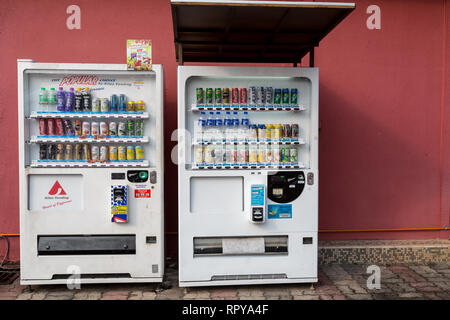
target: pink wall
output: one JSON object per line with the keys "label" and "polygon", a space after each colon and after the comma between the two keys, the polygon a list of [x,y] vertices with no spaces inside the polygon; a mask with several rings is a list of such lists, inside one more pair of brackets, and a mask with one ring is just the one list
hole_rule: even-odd
{"label": "pink wall", "polygon": [[[320,229],[349,229],[435,227],[449,226],[450,196],[450,133],[448,103],[449,83],[448,79],[449,41],[449,5],[446,0],[382,1],[357,1],[357,9],[323,41],[316,51],[316,64],[320,69],[320,117],[322,124],[320,135]],[[0,152],[4,160],[0,162],[0,175],[4,183],[0,188],[3,200],[0,204],[0,233],[19,233],[17,143],[17,91],[16,58],[30,58],[40,62],[68,62],[125,63],[125,40],[130,39],[152,39],[154,50],[154,63],[165,65],[165,84],[166,232],[177,232],[177,168],[170,160],[170,152],[175,144],[169,138],[176,125],[176,67],[170,6],[169,1],[128,0],[63,1],[1,0],[0,5],[0,89]],[[321,239],[370,239],[443,238],[449,236],[449,232],[406,232],[322,234]],[[81,7],[81,30],[67,30],[66,25],[66,7],[74,3]],[[381,30],[368,30],[366,26],[366,8],[374,3],[381,8]],[[177,256],[176,234],[167,234],[167,247],[168,256]],[[19,247],[17,239],[13,239],[10,259],[17,259]],[[0,256],[3,252],[4,244],[0,242]]]}

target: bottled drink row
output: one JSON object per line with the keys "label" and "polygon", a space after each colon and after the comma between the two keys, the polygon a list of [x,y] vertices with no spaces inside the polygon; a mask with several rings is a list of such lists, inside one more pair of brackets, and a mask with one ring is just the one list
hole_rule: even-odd
{"label": "bottled drink row", "polygon": [[144,150],[142,146],[101,146],[85,144],[74,144],[76,145],[68,144],[39,144],[39,160],[46,160],[69,161],[107,162],[110,161],[119,161],[142,160],[144,159]]}
{"label": "bottled drink row", "polygon": [[242,166],[274,166],[287,165],[298,166],[298,151],[296,147],[290,147],[274,145],[273,146],[265,145],[207,145],[205,146],[197,146],[194,150],[194,161],[197,167],[222,167],[233,166],[237,167]]}
{"label": "bottled drink row", "polygon": [[234,106],[243,105],[298,105],[298,88],[278,88],[258,86],[252,86],[248,88],[231,88],[231,100],[230,97],[230,88],[205,88],[196,88],[196,101],[197,105],[236,105]]}
{"label": "bottled drink row", "polygon": [[41,88],[39,95],[39,105],[56,105],[56,111],[61,112],[141,112],[145,111],[145,103],[142,101],[127,101],[126,95],[122,94],[118,95],[114,94],[109,97],[111,98],[93,98],[89,88],[77,88],[76,92],[73,87],[68,90],[70,91],[64,91],[60,86],[58,92],[56,92],[54,87],[47,91],[45,88]]}
{"label": "bottled drink row", "polygon": [[299,141],[299,126],[297,123],[287,124],[251,124],[249,119],[248,112],[243,112],[241,116],[238,112],[226,112],[223,117],[221,112],[209,112],[208,117],[205,112],[201,112],[200,116],[194,127],[194,143],[241,143],[264,142],[278,142],[282,141],[289,142]]}
{"label": "bottled drink row", "polygon": [[72,123],[71,119],[64,119],[58,118],[54,119],[50,118],[51,119],[39,118],[39,132],[41,136],[91,136],[120,137],[142,137],[144,133],[144,120],[129,120],[121,122],[109,122],[103,121],[101,122],[76,120]]}

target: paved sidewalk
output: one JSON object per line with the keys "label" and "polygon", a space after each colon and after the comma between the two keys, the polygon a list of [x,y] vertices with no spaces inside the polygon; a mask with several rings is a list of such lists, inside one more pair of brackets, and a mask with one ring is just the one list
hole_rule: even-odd
{"label": "paved sidewalk", "polygon": [[360,265],[322,265],[319,269],[319,282],[312,288],[310,284],[267,285],[249,286],[191,288],[187,290],[177,286],[177,270],[174,264],[170,265],[166,271],[168,288],[164,289],[156,284],[123,284],[101,285],[82,285],[80,290],[69,290],[63,285],[41,286],[20,286],[18,278],[13,284],[0,286],[0,300],[92,300],[142,300],[189,299],[266,300],[276,300],[280,299],[293,300],[327,300],[366,299],[429,299],[450,300],[450,262],[430,265],[403,265],[381,266],[381,289],[368,290],[366,283],[369,275],[366,271],[368,266]]}

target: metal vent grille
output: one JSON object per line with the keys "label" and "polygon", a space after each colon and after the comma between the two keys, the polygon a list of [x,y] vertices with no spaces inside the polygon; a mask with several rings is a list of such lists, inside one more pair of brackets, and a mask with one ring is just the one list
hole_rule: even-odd
{"label": "metal vent grille", "polygon": [[212,282],[213,281],[220,281],[239,280],[257,280],[278,279],[287,279],[287,275],[283,273],[281,274],[259,274],[237,275],[215,275],[211,277]]}

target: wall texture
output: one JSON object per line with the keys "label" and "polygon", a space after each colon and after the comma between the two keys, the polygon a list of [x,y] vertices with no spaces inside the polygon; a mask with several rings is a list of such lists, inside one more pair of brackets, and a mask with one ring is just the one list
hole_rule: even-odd
{"label": "wall texture", "polygon": [[[320,69],[320,229],[373,229],[442,227],[450,224],[450,179],[449,28],[450,6],[447,0],[377,0],[357,0],[357,9],[322,42],[316,52],[316,64]],[[0,187],[0,233],[19,233],[17,142],[17,76],[16,59],[29,58],[39,62],[125,63],[125,40],[130,39],[152,39],[154,63],[165,65],[165,107],[166,207],[167,256],[177,256],[177,168],[170,160],[170,153],[176,142],[170,140],[170,135],[176,127],[176,66],[170,5],[169,0],[95,0],[59,0],[1,0],[0,5],[0,131],[0,176],[3,183]],[[321,239],[383,239],[448,238],[449,231],[410,231],[402,232],[321,233]],[[66,26],[66,9],[71,3],[81,7],[81,30],[68,30]],[[381,30],[369,30],[365,24],[369,16],[365,10],[371,5],[378,5],[381,10]],[[17,259],[19,248],[17,239],[12,239],[10,259]],[[3,253],[4,242],[0,246],[0,257]]]}

